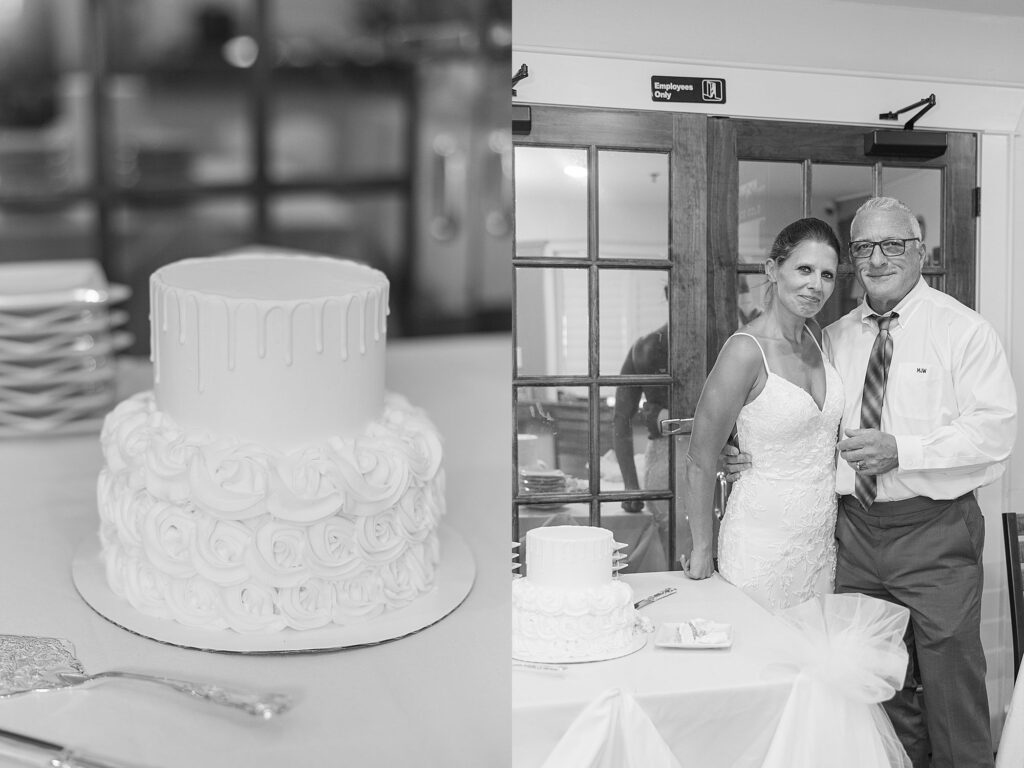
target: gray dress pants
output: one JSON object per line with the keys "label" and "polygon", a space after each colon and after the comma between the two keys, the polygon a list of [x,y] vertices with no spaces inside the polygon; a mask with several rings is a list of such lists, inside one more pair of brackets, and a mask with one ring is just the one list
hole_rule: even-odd
{"label": "gray dress pants", "polygon": [[908,607],[910,618],[906,638],[910,662],[905,686],[884,706],[915,768],[989,768],[994,765],[985,677],[986,663],[980,637],[980,615],[983,580],[982,557],[985,523],[973,492],[954,500],[938,501],[922,497],[892,502],[875,502],[867,512],[853,496],[841,496],[837,526],[838,551],[836,592],[860,592]]}

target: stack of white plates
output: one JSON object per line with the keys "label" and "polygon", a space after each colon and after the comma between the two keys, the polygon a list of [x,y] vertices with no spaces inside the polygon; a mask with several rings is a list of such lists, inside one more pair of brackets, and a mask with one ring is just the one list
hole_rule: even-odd
{"label": "stack of white plates", "polygon": [[[520,491],[525,494],[548,494],[565,492],[568,488],[568,477],[562,470],[532,469],[522,469],[519,474]],[[545,509],[549,511],[559,509],[564,506],[561,502],[545,502],[535,501],[527,506]]]}
{"label": "stack of white plates", "polygon": [[567,477],[562,470],[543,470],[525,469],[520,471],[520,486],[522,491],[529,494],[544,493],[553,493],[564,492],[567,487]]}
{"label": "stack of white plates", "polygon": [[127,313],[111,308],[131,295],[128,287],[108,284],[98,263],[89,260],[0,263],[0,437],[97,430],[116,400],[115,355],[134,341],[130,333],[115,330],[127,321]]}

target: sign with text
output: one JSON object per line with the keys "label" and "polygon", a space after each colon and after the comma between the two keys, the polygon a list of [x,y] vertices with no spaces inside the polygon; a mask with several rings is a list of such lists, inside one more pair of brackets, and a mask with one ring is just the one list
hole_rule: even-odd
{"label": "sign with text", "polygon": [[679,77],[663,76],[652,76],[651,80],[652,94],[652,100],[656,102],[718,103],[724,104],[726,100],[726,82],[724,78]]}

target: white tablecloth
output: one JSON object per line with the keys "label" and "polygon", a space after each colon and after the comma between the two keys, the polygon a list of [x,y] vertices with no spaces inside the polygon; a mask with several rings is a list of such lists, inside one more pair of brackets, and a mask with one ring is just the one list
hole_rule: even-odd
{"label": "white tablecloth", "polygon": [[680,571],[622,576],[633,587],[637,599],[669,586],[678,587],[676,594],[641,609],[656,624],[698,617],[733,624],[733,646],[728,649],[681,650],[655,647],[653,634],[642,651],[611,661],[573,665],[563,674],[515,669],[513,673],[513,765],[517,768],[538,768],[586,706],[610,689],[619,689],[635,699],[684,768],[742,768],[760,766],[792,687],[793,670],[776,667],[769,647],[786,636],[784,628],[763,609],[717,574],[706,581],[690,581]]}
{"label": "white tablecloth", "polygon": [[[77,595],[71,579],[70,561],[81,540],[96,533],[95,482],[102,460],[97,435],[0,440],[0,633],[57,636],[72,640],[87,671],[132,667],[187,678],[209,678],[294,693],[298,704],[286,715],[268,723],[149,686],[109,682],[86,688],[0,700],[0,727],[111,756],[130,764],[221,768],[225,766],[499,766],[507,764],[510,747],[508,720],[510,694],[509,529],[511,451],[508,407],[509,339],[503,335],[389,342],[387,386],[428,411],[444,436],[449,526],[460,533],[474,553],[477,580],[467,600],[451,616],[413,636],[373,647],[325,653],[267,657],[198,652],[165,645],[121,630],[92,611]],[[149,386],[148,363],[130,367],[128,390]]]}

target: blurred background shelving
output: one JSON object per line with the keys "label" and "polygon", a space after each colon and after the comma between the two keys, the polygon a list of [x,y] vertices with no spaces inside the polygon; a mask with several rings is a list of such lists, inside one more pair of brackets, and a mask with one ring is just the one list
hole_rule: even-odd
{"label": "blurred background shelving", "polygon": [[426,4],[399,0],[0,0],[0,262],[95,258],[111,281],[132,287],[129,328],[137,338],[131,353],[148,354],[148,274],[179,258],[204,256],[252,243],[266,243],[358,259],[386,271],[392,282],[392,336],[509,329],[511,284],[510,0],[446,0]]}

